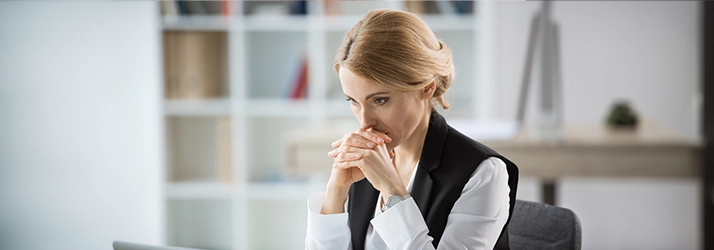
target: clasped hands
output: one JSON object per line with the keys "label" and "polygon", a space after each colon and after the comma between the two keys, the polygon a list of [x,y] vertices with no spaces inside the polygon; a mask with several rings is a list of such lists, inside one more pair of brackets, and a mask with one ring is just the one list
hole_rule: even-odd
{"label": "clasped hands", "polygon": [[333,150],[328,153],[328,156],[334,158],[334,162],[333,167],[328,185],[328,193],[332,189],[338,190],[346,193],[352,183],[359,181],[365,178],[378,190],[382,192],[384,196],[388,197],[393,194],[402,195],[406,195],[406,189],[400,178],[392,160],[395,154],[390,150],[388,150],[386,144],[392,141],[390,137],[383,133],[370,128],[367,129],[360,129],[354,132],[347,134],[340,139],[332,143]]}

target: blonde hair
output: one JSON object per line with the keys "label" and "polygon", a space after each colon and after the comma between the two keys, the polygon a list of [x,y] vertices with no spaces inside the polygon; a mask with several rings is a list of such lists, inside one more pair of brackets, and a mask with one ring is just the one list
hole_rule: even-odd
{"label": "blonde hair", "polygon": [[370,12],[345,34],[337,53],[334,63],[335,70],[339,73],[340,67],[345,67],[357,75],[374,81],[383,86],[393,89],[404,91],[419,90],[434,82],[436,87],[433,97],[445,110],[450,107],[443,96],[450,86],[455,75],[451,52],[443,42],[439,40],[426,23],[416,15],[405,11],[393,10],[375,10]]}

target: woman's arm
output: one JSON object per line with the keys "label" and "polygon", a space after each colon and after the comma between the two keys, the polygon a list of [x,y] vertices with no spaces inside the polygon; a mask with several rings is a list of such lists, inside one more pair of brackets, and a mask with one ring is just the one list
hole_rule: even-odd
{"label": "woman's arm", "polygon": [[[509,205],[509,197],[508,176],[504,162],[497,158],[491,157],[481,163],[476,169],[463,189],[460,197],[456,202],[448,218],[447,224],[439,244],[440,249],[466,248],[471,249],[492,249],[498,239],[508,217]],[[375,231],[385,243],[389,249],[433,249],[432,238],[428,235],[429,231],[419,209],[413,199],[409,198],[372,219],[371,223]],[[372,182],[376,180],[386,180],[382,178],[370,178],[370,173],[375,177],[382,177],[379,172],[371,172],[370,170],[380,169],[373,159],[384,158],[384,151],[377,157],[373,157],[368,150],[360,149],[352,149],[338,154],[331,152],[330,156],[336,158],[335,162],[349,165],[333,167],[333,174],[330,181],[341,179],[334,175],[339,170],[355,170],[370,171],[364,175]],[[348,219],[343,207],[336,207],[344,204],[343,198],[339,196],[339,201],[335,203],[334,196],[329,194],[335,186],[328,184],[328,196],[324,196],[320,209],[324,214],[343,215],[342,225],[348,233],[334,238],[345,238],[349,248],[349,228],[346,223]],[[330,235],[324,230],[312,230],[312,237],[308,231],[308,239],[320,237],[317,233]],[[363,153],[353,159],[348,159],[355,151]],[[324,213],[328,205],[333,213]],[[340,231],[335,228],[334,232]]]}
{"label": "woman's arm", "polygon": [[[370,166],[377,164],[387,165],[387,163],[391,164],[390,158],[394,155],[387,152],[385,143],[392,141],[386,134],[375,131],[369,131],[364,129],[360,129],[352,133],[347,134],[342,138],[332,143],[335,150],[328,152],[328,156],[334,158],[334,163],[327,186],[327,190],[323,206],[319,212],[323,214],[329,214],[344,213],[343,206],[346,200],[349,189],[352,184],[365,178],[366,176],[364,171],[367,166],[363,165],[367,159],[375,160],[375,157],[369,156],[382,156],[382,159],[377,159],[377,162],[369,162]],[[381,155],[377,153],[380,149],[383,151]],[[369,181],[374,185],[373,179]],[[367,171],[370,173],[375,171]],[[395,172],[392,167],[392,172]],[[354,165],[360,163],[360,165]]]}
{"label": "woman's arm", "polygon": [[[361,168],[333,168],[327,185],[326,192],[311,196],[308,200],[308,224],[305,245],[305,249],[351,249],[351,236],[348,224],[348,216],[345,210],[350,184],[365,178]],[[386,134],[361,129],[343,137],[331,145],[336,149],[328,153],[329,157],[335,158],[335,162],[358,160],[362,158],[353,154],[342,153],[338,149],[348,146],[358,149],[371,149],[375,147],[386,147],[382,144],[392,141]]]}
{"label": "woman's arm", "polygon": [[[508,176],[504,162],[497,158],[491,157],[481,163],[469,180],[462,191],[461,197],[457,200],[448,218],[447,224],[439,244],[439,249],[492,249],[498,239],[508,217],[509,205],[509,197]],[[434,249],[431,236],[427,235],[429,231],[419,209],[413,199],[410,198],[389,209],[383,214],[377,216],[370,222],[389,249]]]}
{"label": "woman's arm", "polygon": [[465,186],[460,197],[456,202],[448,218],[446,227],[439,244],[439,249],[493,249],[509,216],[510,188],[507,183],[509,178],[506,165],[500,158],[490,157],[482,162]]}
{"label": "woman's arm", "polygon": [[[308,198],[308,209],[307,232],[305,242],[305,250],[330,249],[340,250],[347,249],[351,249],[351,234],[348,225],[348,217],[347,213],[325,214],[320,214],[325,198],[325,192],[313,195]],[[343,210],[345,205],[343,204]]]}

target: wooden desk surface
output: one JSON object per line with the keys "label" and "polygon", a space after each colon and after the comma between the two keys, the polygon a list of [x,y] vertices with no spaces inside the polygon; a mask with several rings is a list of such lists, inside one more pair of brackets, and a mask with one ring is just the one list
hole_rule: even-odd
{"label": "wooden desk surface", "polygon": [[539,177],[545,179],[553,179],[566,176],[599,177],[692,177],[699,176],[701,172],[701,161],[700,150],[704,142],[688,140],[652,123],[641,124],[637,130],[613,130],[605,127],[579,128],[565,128],[560,140],[548,140],[538,139],[530,129],[521,130],[513,139],[506,141],[486,141],[482,142],[516,163],[519,167],[521,176]]}

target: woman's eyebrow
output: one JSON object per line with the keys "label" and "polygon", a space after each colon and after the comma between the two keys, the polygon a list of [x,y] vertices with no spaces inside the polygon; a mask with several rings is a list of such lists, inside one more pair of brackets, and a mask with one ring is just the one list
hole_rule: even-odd
{"label": "woman's eyebrow", "polygon": [[365,100],[369,100],[372,97],[376,95],[383,94],[389,94],[389,92],[383,91],[384,92],[379,92],[373,93],[369,95],[365,98]]}
{"label": "woman's eyebrow", "polygon": [[[391,92],[383,91],[381,92],[376,92],[369,95],[365,98],[365,100],[369,100],[372,97],[376,95],[383,94],[388,94]],[[355,99],[346,94],[343,93],[344,97],[350,99],[355,100]]]}

